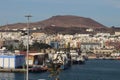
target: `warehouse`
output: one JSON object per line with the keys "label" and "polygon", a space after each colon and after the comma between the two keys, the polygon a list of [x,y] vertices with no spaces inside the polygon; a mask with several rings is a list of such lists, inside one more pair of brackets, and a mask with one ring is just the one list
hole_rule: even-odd
{"label": "warehouse", "polygon": [[0,66],[1,68],[5,68],[10,69],[23,67],[23,66],[25,63],[25,56],[23,55],[0,55],[0,64],[1,62]]}

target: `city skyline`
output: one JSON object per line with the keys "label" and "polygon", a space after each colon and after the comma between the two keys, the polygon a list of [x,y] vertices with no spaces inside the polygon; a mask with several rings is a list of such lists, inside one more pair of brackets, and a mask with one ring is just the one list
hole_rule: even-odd
{"label": "city skyline", "polygon": [[78,16],[91,18],[99,22],[104,25],[109,27],[114,26],[120,27],[120,22],[119,24],[120,19],[120,15],[119,17],[120,11],[119,12],[120,6],[120,1],[118,0],[98,0],[100,1],[92,0],[88,0],[90,1],[84,0],[59,0],[61,1],[55,0],[2,0],[0,4],[1,15],[0,16],[0,25],[11,24],[15,23],[26,22],[26,18],[24,16],[28,14],[31,14],[33,16],[31,20],[29,21],[34,22],[41,21],[49,18],[53,16],[60,15],[73,15]]}

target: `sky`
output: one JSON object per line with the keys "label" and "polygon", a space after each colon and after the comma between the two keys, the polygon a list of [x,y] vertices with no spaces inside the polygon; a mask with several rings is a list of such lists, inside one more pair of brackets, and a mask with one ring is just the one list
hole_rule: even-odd
{"label": "sky", "polygon": [[31,22],[36,22],[44,20],[49,18],[53,16],[60,15],[72,15],[84,17],[90,18],[104,25],[109,27],[114,26],[120,27],[120,0],[1,0],[0,3],[0,25],[3,25],[17,23],[27,22],[27,17],[26,19],[25,15],[32,15],[32,17],[30,19]]}

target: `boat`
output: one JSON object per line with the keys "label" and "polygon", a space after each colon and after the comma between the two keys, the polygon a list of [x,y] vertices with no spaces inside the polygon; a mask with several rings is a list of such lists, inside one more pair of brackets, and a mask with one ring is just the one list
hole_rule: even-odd
{"label": "boat", "polygon": [[80,55],[80,56],[77,57],[76,62],[78,64],[84,64],[85,62],[85,61],[84,57]]}
{"label": "boat", "polygon": [[66,51],[58,51],[54,54],[53,55],[51,58],[51,62],[52,60],[53,64],[60,64],[60,69],[64,70],[70,67],[70,60],[67,55],[68,54],[64,52]]}
{"label": "boat", "polygon": [[33,67],[29,68],[29,72],[43,72],[47,71],[47,66],[35,65]]}
{"label": "boat", "polygon": [[70,50],[70,53],[72,64],[84,64],[85,63],[85,59],[83,55],[79,54],[76,50]]}

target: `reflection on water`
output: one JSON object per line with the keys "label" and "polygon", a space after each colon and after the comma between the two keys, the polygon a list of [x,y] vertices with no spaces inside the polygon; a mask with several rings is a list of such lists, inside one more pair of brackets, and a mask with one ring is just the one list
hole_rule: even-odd
{"label": "reflection on water", "polygon": [[15,80],[15,74],[13,73],[0,73],[0,80]]}
{"label": "reflection on water", "polygon": [[0,80],[25,80],[25,74],[23,73],[10,73],[0,72]]}

